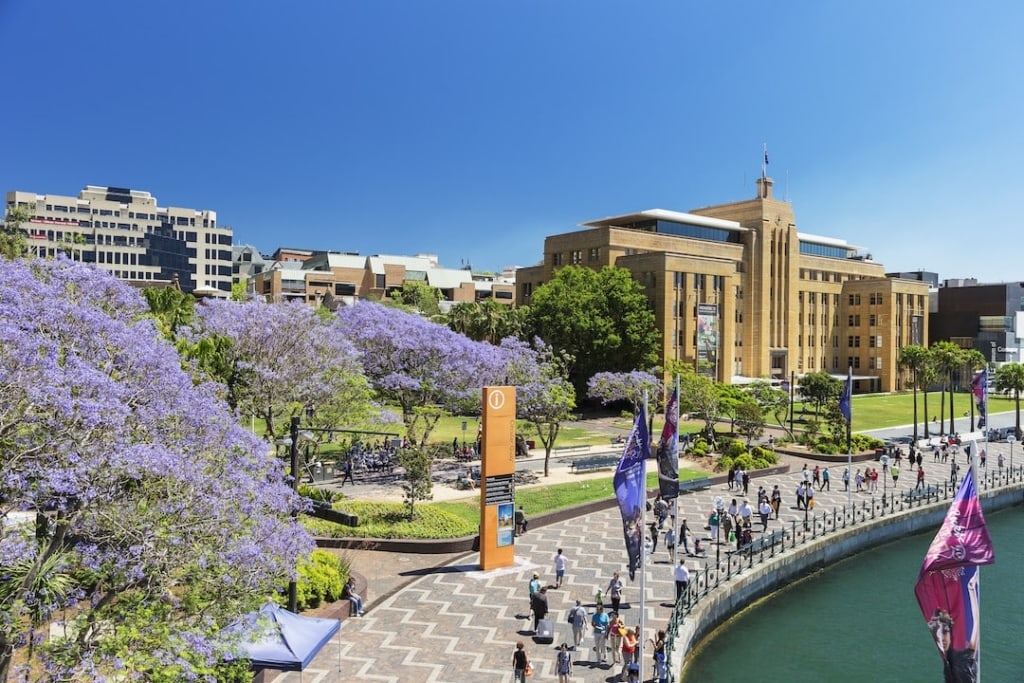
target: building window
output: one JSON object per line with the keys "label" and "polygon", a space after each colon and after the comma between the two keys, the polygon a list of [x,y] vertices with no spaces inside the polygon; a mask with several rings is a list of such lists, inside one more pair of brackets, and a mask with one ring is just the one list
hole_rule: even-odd
{"label": "building window", "polygon": [[848,338],[848,348],[860,348],[860,335],[849,335]]}
{"label": "building window", "polygon": [[848,326],[860,326],[860,314],[852,314],[848,316]]}
{"label": "building window", "polygon": [[869,326],[876,326],[877,324],[877,316],[874,314],[870,314],[869,317]]}
{"label": "building window", "polygon": [[573,250],[570,254],[571,263],[575,265],[582,263],[582,250]]}
{"label": "building window", "polygon": [[861,305],[861,294],[850,294],[848,299],[849,305],[853,306],[857,306]]}
{"label": "building window", "polygon": [[600,260],[600,248],[596,247],[593,247],[588,249],[588,260],[592,262]]}
{"label": "building window", "polygon": [[700,274],[694,273],[694,287],[696,290],[703,291],[706,286],[706,277],[704,274]]}
{"label": "building window", "polygon": [[562,264],[562,253],[552,253],[552,266],[558,266]]}
{"label": "building window", "polygon": [[869,295],[869,305],[883,305],[883,297],[882,293],[873,293]]}

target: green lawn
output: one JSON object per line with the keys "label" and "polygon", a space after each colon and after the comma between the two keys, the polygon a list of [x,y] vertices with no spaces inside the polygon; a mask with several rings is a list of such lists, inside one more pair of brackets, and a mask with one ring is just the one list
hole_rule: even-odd
{"label": "green lawn", "polygon": [[[854,395],[852,403],[853,431],[862,431],[914,424],[914,397],[912,392],[900,394],[882,394]],[[944,412],[940,403],[943,395],[938,392],[929,392],[927,397],[929,417],[924,414],[924,392],[917,392],[919,430],[923,431],[923,425],[926,419],[932,416],[940,417],[944,415],[947,428],[949,423],[949,395],[945,393]],[[972,395],[965,392],[954,394],[955,424],[957,431],[969,431]],[[1014,400],[1008,398],[990,395],[989,411],[995,413],[1015,410]],[[801,402],[797,402],[794,409],[797,421],[801,416]],[[807,413],[810,417],[814,407],[807,403]],[[936,430],[938,425],[929,425],[930,432]],[[966,419],[964,413],[969,414]]]}

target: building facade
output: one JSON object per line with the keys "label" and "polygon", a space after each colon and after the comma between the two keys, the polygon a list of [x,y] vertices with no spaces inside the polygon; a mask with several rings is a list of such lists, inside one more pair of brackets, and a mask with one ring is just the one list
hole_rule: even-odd
{"label": "building facade", "polygon": [[18,207],[27,209],[31,218],[21,226],[27,235],[31,254],[50,258],[62,251],[76,261],[93,264],[137,286],[167,285],[177,280],[183,291],[230,294],[232,278],[232,228],[217,225],[216,211],[161,206],[149,192],[120,188],[88,185],[77,196],[43,195],[20,191],[6,192],[7,209]]}
{"label": "building facade", "polygon": [[1011,362],[1021,362],[1021,333],[1024,328],[1024,282],[981,284],[972,279],[960,280],[945,280],[942,287],[935,290],[936,304],[931,320],[930,335],[933,340],[948,340],[963,348],[976,349],[995,366]]}
{"label": "building facade", "polygon": [[883,266],[846,241],[798,232],[791,204],[773,198],[771,178],[759,178],[755,199],[691,210],[688,214],[658,209],[586,222],[582,230],[546,237],[543,264],[516,272],[516,303],[528,305],[534,289],[550,279],[556,269],[570,264],[598,268],[612,265],[628,269],[645,288],[662,338],[661,367],[673,361],[689,364],[722,382],[742,382],[754,378],[781,380],[817,370],[845,376],[848,367],[853,367],[857,392],[894,391],[900,383],[897,362],[899,348],[910,343],[927,344],[928,288],[924,282],[885,277]]}

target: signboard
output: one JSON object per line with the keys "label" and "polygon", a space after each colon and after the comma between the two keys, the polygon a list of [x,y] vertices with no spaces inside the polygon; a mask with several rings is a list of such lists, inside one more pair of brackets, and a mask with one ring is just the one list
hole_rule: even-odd
{"label": "signboard", "polygon": [[485,570],[514,565],[514,496],[516,404],[515,387],[507,386],[483,387],[482,394],[481,443],[480,546],[480,569]]}

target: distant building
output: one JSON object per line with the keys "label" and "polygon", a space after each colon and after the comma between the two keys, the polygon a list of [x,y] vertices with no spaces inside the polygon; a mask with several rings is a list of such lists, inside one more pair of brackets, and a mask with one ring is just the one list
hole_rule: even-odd
{"label": "distant building", "polygon": [[1021,337],[1024,330],[1024,282],[981,284],[973,279],[947,279],[935,293],[936,305],[931,320],[929,336],[934,340],[949,340],[961,347],[980,351],[988,361],[998,366],[1010,362],[1021,362]]}
{"label": "distant building", "polygon": [[351,252],[319,251],[280,247],[274,252],[271,263],[261,272],[254,275],[254,292],[275,301],[299,300],[332,308],[361,299],[388,297],[408,282],[421,282],[439,290],[442,297],[442,310],[456,303],[481,301],[491,299],[510,305],[514,303],[514,272],[498,275],[474,273],[468,270],[440,267],[436,255],[424,254],[412,256],[380,255],[364,256]]}
{"label": "distant building", "polygon": [[6,195],[6,208],[25,207],[32,217],[21,226],[28,236],[30,254],[50,257],[62,251],[76,261],[93,264],[136,286],[169,285],[176,279],[183,291],[230,294],[232,278],[232,228],[217,225],[215,211],[158,206],[157,199],[148,192],[123,188],[88,185],[77,196],[43,195],[20,191],[9,191]]}
{"label": "distant building", "polygon": [[892,391],[899,388],[898,350],[909,343],[927,344],[927,284],[916,280],[885,277],[883,266],[844,240],[798,232],[791,204],[772,197],[772,179],[759,178],[757,198],[683,212],[656,209],[585,222],[581,230],[546,237],[542,265],[519,269],[516,274],[517,304],[529,304],[533,291],[566,264],[598,268],[613,265],[628,269],[647,291],[662,339],[661,367],[672,361],[686,363],[722,382],[743,383],[755,378],[779,380],[819,370],[843,377],[852,366],[856,392]]}

